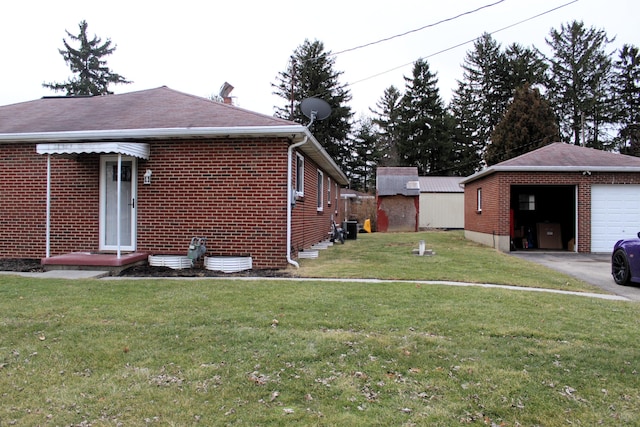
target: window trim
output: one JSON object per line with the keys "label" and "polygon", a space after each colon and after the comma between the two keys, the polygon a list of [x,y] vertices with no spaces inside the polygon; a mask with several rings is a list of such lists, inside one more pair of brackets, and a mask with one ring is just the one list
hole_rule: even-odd
{"label": "window trim", "polygon": [[324,172],[319,169],[317,169],[317,180],[318,180],[317,184],[318,188],[317,195],[317,211],[321,213],[324,209]]}
{"label": "window trim", "polygon": [[296,152],[296,177],[295,188],[297,197],[304,197],[304,157],[300,154]]}
{"label": "window trim", "polygon": [[330,207],[331,205],[331,179],[329,176],[327,179],[327,206]]}
{"label": "window trim", "polygon": [[481,213],[482,211],[482,189],[481,187],[477,189],[477,204],[476,211],[477,213]]}

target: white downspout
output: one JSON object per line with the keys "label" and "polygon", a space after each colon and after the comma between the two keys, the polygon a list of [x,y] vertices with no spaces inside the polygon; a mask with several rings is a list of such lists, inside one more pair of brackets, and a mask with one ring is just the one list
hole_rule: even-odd
{"label": "white downspout", "polygon": [[308,136],[305,135],[304,139],[297,143],[290,145],[288,149],[287,185],[287,258],[287,262],[299,269],[299,264],[291,258],[291,249],[292,227],[292,205],[291,201],[293,196],[292,191],[292,170],[293,150],[298,147],[305,144],[308,140]]}

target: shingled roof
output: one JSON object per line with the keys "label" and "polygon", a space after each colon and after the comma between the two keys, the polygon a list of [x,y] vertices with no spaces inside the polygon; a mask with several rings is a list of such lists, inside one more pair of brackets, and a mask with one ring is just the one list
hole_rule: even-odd
{"label": "shingled roof", "polygon": [[107,141],[144,141],[198,138],[263,137],[287,138],[293,143],[304,142],[297,148],[334,176],[341,185],[348,185],[348,179],[322,146],[305,126],[298,123],[250,111],[231,105],[184,93],[163,86],[158,88],[115,95],[96,96],[50,97],[0,107],[0,144],[24,142],[47,143],[103,143]]}
{"label": "shingled roof", "polygon": [[297,125],[297,123],[257,113],[230,105],[183,93],[164,86],[158,88],[114,95],[77,97],[46,97],[31,101],[4,106],[0,106],[0,134],[36,133],[47,132],[72,132],[135,129],[200,128],[251,126],[259,127]]}
{"label": "shingled roof", "polygon": [[583,172],[587,171],[598,172],[640,172],[640,158],[606,151],[563,143],[553,143],[489,167],[464,179],[461,183],[465,184],[496,172]]}

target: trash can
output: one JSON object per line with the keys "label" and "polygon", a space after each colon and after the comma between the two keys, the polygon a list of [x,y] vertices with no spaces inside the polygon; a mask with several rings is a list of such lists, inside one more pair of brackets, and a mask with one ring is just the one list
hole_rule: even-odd
{"label": "trash can", "polygon": [[346,226],[342,227],[347,231],[347,239],[352,240],[356,240],[358,232],[357,227],[358,224],[357,221],[345,221],[344,225]]}

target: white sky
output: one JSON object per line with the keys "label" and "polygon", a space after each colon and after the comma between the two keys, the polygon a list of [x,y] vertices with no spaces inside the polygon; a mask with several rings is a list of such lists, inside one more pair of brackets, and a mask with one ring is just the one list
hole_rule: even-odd
{"label": "white sky", "polygon": [[[79,21],[88,21],[88,35],[111,39],[118,49],[106,58],[109,68],[134,82],[128,85],[114,85],[110,87],[115,94],[164,86],[205,98],[217,93],[225,81],[233,85],[236,106],[272,116],[274,105],[287,105],[272,93],[277,74],[285,70],[292,52],[307,39],[323,41],[326,50],[337,52],[417,29],[493,3],[500,0],[282,0],[278,1],[250,0],[184,0],[173,2],[130,0],[95,1],[79,0],[21,0],[4,4],[0,20],[0,56],[4,65],[0,82],[0,106],[57,94],[41,86],[43,82],[61,82],[70,77],[70,70],[59,53],[66,30],[77,36]],[[368,115],[390,84],[404,91],[404,76],[411,76],[413,61],[425,57],[439,80],[441,95],[448,102],[457,80],[462,78],[461,65],[466,54],[473,46],[469,43],[440,54],[435,53],[477,38],[484,32],[492,32],[569,3],[573,0],[505,0],[500,3],[454,20],[335,57],[335,70],[344,72],[339,82],[348,84],[353,98],[350,105],[357,116]],[[492,35],[504,47],[514,42],[548,51],[545,41],[551,29],[575,20],[582,20],[586,26],[605,30],[610,37],[617,37],[610,49],[617,49],[625,43],[640,46],[640,0],[578,0],[562,8]]]}

